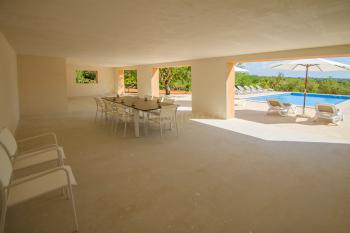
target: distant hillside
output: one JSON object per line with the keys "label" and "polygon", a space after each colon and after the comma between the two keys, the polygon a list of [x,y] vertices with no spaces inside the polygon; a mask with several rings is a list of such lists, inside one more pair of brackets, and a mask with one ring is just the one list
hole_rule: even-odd
{"label": "distant hillside", "polygon": [[[264,88],[271,88],[277,91],[299,92],[303,92],[304,88],[304,78],[286,77],[282,74],[276,76],[263,76],[251,75],[247,73],[236,73],[235,85],[245,86],[255,85],[259,85]],[[350,95],[350,80],[346,79],[322,78],[311,78],[311,76],[308,80],[308,92],[313,93],[331,94]]]}

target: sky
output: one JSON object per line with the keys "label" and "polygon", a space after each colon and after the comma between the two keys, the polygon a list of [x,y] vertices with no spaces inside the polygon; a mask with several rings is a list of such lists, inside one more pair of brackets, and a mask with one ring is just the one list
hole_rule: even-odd
{"label": "sky", "polygon": [[[280,73],[283,73],[285,76],[290,77],[300,77],[304,78],[305,76],[305,72],[299,71],[290,71],[276,70],[269,68],[269,64],[270,65],[279,61],[274,61],[270,62],[260,62],[248,63],[244,63],[244,69],[248,70],[250,74],[257,75],[276,76]],[[310,77],[321,78],[329,78],[327,77],[331,76],[334,78],[350,79],[350,71],[338,71],[334,72],[310,72],[309,75]],[[324,58],[326,59],[335,61],[343,63],[350,65],[350,57],[340,57],[338,58]]]}

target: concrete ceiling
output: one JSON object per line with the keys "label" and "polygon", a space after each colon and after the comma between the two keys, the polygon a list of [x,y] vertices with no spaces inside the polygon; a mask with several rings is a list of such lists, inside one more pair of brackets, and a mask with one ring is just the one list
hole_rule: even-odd
{"label": "concrete ceiling", "polygon": [[0,0],[0,28],[17,52],[23,54],[66,57],[70,63],[109,65],[119,66],[165,62],[201,58],[314,47],[345,44],[350,44],[350,0],[247,0],[243,1],[233,0],[70,0]]}

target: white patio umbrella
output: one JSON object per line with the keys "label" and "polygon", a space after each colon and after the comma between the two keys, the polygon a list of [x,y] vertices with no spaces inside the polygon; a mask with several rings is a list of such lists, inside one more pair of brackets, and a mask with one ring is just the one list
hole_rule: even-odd
{"label": "white patio umbrella", "polygon": [[325,59],[317,58],[319,59],[309,59],[295,60],[283,62],[275,63],[271,65],[270,64],[270,68],[275,69],[285,70],[298,71],[305,71],[304,90],[303,112],[303,116],[305,116],[305,112],[306,96],[307,92],[308,72],[311,71],[323,72],[334,71],[350,71],[350,65],[333,61]]}
{"label": "white patio umbrella", "polygon": [[249,73],[249,71],[245,69],[241,68],[237,66],[234,67],[235,72],[240,72]]}

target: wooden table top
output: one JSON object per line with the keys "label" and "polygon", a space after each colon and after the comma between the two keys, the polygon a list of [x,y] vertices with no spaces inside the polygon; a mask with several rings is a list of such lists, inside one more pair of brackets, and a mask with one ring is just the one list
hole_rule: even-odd
{"label": "wooden table top", "polygon": [[155,100],[149,100],[141,99],[137,97],[128,96],[125,96],[121,97],[103,97],[102,99],[116,103],[121,104],[128,107],[143,111],[150,111],[154,110],[161,109],[162,106],[166,106],[173,105],[175,104],[160,102],[162,103],[159,103]]}

